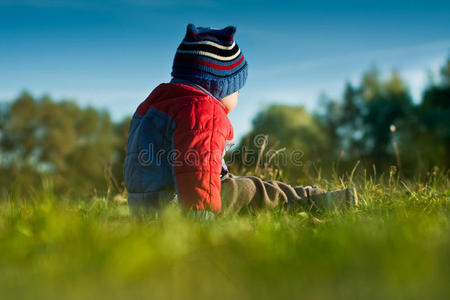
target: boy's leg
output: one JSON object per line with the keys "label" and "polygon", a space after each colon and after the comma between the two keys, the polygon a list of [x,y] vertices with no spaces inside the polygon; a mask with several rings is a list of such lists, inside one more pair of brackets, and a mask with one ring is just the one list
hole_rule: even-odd
{"label": "boy's leg", "polygon": [[154,218],[158,216],[162,209],[170,203],[176,201],[175,192],[161,191],[159,192],[148,193],[144,195],[134,195],[128,199],[129,208],[130,212],[130,216],[134,219],[139,220],[143,220],[149,218]]}
{"label": "boy's leg", "polygon": [[355,188],[348,188],[339,190],[329,191],[324,190],[319,188],[315,186],[309,186],[301,187],[299,186],[294,188],[299,195],[304,198],[308,199],[308,205],[318,208],[332,209],[341,206],[358,205],[358,200],[357,193]]}
{"label": "boy's leg", "polygon": [[315,186],[297,187],[293,187],[288,184],[278,181],[263,181],[259,178],[252,176],[234,176],[230,174],[230,176],[222,180],[222,190],[221,194],[224,213],[236,213],[248,208],[253,209],[269,207],[269,208],[280,207],[288,209],[293,209],[299,206],[306,207],[331,208],[344,205],[353,204],[357,205],[357,195],[355,189],[353,188],[328,192]]}
{"label": "boy's leg", "polygon": [[224,213],[237,213],[243,210],[254,209],[284,207],[289,207],[295,203],[298,205],[307,205],[308,203],[306,199],[298,195],[295,189],[289,185],[279,181],[264,181],[257,177],[251,176],[234,176],[230,174],[227,178],[223,179],[221,183],[222,185],[221,194],[223,210]]}

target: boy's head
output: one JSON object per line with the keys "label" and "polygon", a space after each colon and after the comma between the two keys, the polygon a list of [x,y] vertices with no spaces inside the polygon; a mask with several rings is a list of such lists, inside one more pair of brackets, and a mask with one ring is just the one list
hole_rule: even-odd
{"label": "boy's head", "polygon": [[247,78],[248,66],[241,51],[234,40],[234,34],[237,29],[233,26],[229,26],[223,29],[218,29],[202,27],[197,27],[189,23],[184,39],[178,48],[175,56],[171,75],[175,78],[185,79],[200,85],[207,90],[216,98],[221,100],[230,112],[237,102],[237,91],[243,87]]}

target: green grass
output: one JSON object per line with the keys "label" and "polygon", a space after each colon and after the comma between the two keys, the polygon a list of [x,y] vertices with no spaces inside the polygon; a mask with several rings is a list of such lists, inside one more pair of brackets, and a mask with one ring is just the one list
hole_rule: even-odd
{"label": "green grass", "polygon": [[[213,221],[198,221],[184,216],[177,208],[168,207],[159,219],[138,223],[129,220],[127,206],[105,198],[82,200],[57,198],[48,186],[27,200],[17,196],[6,197],[0,204],[0,299],[162,299],[299,299],[447,299],[450,294],[450,242],[449,203],[450,191],[448,174],[436,174],[419,183],[404,182],[393,176],[375,182],[360,175],[350,179],[360,192],[360,207],[326,212],[294,212],[265,211],[252,215],[219,217]],[[343,183],[337,180],[327,181],[320,179],[321,186],[336,187]]]}

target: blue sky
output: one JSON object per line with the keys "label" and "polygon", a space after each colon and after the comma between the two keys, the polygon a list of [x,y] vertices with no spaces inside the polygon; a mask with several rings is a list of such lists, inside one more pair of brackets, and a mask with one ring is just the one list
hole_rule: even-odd
{"label": "blue sky", "polygon": [[450,1],[383,1],[269,1],[161,0],[155,1],[133,0],[92,1],[82,0],[20,0],[14,1],[0,0],[0,101],[12,100],[25,88],[37,96],[48,94],[56,98],[74,99],[83,105],[89,104],[109,110],[115,119],[132,114],[139,103],[160,83],[170,81],[170,71],[175,50],[183,37],[188,22],[200,26],[224,27],[231,24],[237,26],[235,38],[249,63],[249,79],[240,94],[240,104],[230,116],[237,138],[250,129],[252,117],[261,109],[272,103],[304,104],[309,110],[320,109],[319,95],[323,93],[339,98],[346,80],[357,84],[362,73],[375,63],[386,76],[393,69],[398,70],[408,82],[414,99],[418,100],[430,74],[435,74],[450,52]]}

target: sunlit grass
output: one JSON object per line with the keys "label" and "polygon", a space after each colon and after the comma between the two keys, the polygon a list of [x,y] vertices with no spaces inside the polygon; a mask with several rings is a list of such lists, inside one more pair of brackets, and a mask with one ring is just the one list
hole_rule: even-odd
{"label": "sunlit grass", "polygon": [[[213,221],[199,221],[185,216],[175,207],[168,207],[158,219],[139,223],[129,220],[127,206],[105,198],[97,197],[86,200],[57,198],[48,184],[32,198],[10,197],[0,202],[0,298],[95,299],[160,299],[240,299],[244,298],[265,299],[289,298],[322,299],[446,299],[449,294],[450,267],[449,185],[448,174],[432,175],[420,184],[403,181],[391,174],[384,179],[373,180],[360,174],[351,180],[359,191],[361,206],[326,212],[300,211],[293,213],[265,211],[252,215],[219,217]],[[350,181],[318,179],[322,185],[337,187]]]}

